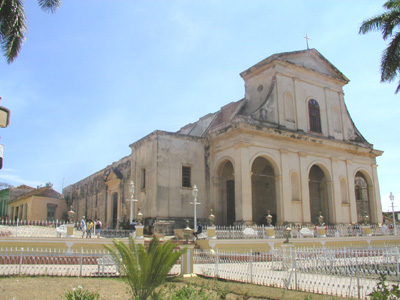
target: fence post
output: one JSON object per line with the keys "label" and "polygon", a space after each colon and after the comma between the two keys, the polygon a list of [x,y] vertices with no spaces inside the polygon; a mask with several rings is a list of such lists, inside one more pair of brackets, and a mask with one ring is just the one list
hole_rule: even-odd
{"label": "fence post", "polygon": [[80,271],[79,275],[81,278],[82,274],[82,270],[83,258],[83,251],[84,251],[82,246],[81,250],[80,261]]}
{"label": "fence post", "polygon": [[396,247],[398,248],[394,248],[394,251],[396,251],[397,263],[396,262],[397,267],[397,271],[398,281],[400,281],[400,258],[399,260],[400,252],[399,254],[400,248]]}
{"label": "fence post", "polygon": [[216,250],[216,254],[215,269],[215,277],[219,277],[219,252],[218,247]]}
{"label": "fence post", "polygon": [[357,289],[358,299],[362,299],[360,297],[360,277],[359,270],[358,257],[358,253],[357,251],[353,251],[356,253],[356,265],[357,281]]}
{"label": "fence post", "polygon": [[294,253],[294,259],[293,263],[294,265],[295,281],[295,290],[298,290],[297,281],[297,253],[295,248]]}
{"label": "fence post", "polygon": [[21,275],[22,265],[23,256],[23,252],[24,248],[21,248],[20,260],[19,265],[19,275]]}
{"label": "fence post", "polygon": [[249,266],[250,283],[253,283],[253,253],[251,249],[250,251]]}

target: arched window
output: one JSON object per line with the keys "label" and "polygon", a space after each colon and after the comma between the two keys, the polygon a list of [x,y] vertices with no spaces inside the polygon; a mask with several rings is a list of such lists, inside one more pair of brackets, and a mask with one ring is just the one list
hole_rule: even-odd
{"label": "arched window", "polygon": [[319,105],[317,101],[313,99],[311,99],[308,103],[309,116],[310,124],[310,131],[322,133],[321,127],[320,110],[320,109]]}
{"label": "arched window", "polygon": [[366,179],[364,175],[360,172],[357,172],[357,173],[355,177],[355,196],[356,200],[357,216],[357,222],[362,223],[365,215],[371,216],[370,207],[368,188],[368,184]]}

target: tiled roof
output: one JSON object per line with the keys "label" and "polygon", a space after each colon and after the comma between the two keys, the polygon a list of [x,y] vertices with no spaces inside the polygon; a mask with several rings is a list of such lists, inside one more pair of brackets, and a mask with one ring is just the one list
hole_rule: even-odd
{"label": "tiled roof", "polygon": [[46,187],[39,188],[29,192],[25,193],[17,198],[9,202],[19,201],[18,200],[24,199],[35,196],[40,197],[63,198],[62,197],[62,195],[54,190],[53,190],[51,186],[44,186]]}

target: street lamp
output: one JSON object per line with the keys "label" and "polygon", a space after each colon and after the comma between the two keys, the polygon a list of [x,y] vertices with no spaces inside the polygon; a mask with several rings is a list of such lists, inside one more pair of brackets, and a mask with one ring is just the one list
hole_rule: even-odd
{"label": "street lamp", "polygon": [[131,224],[133,220],[134,210],[134,202],[136,202],[139,200],[135,199],[134,198],[134,182],[132,181],[130,181],[129,186],[130,199],[125,200],[128,201],[131,203],[130,206],[130,224]]}
{"label": "street lamp", "polygon": [[397,234],[396,229],[396,221],[395,217],[394,204],[394,196],[391,191],[389,197],[392,203],[392,207],[393,219],[393,231],[394,229],[393,234],[395,235]]}
{"label": "street lamp", "polygon": [[198,202],[197,201],[198,193],[198,189],[196,185],[194,185],[192,192],[193,198],[194,196],[194,201],[190,203],[194,205],[194,226],[193,230],[196,231],[197,229],[197,205],[202,204]]}

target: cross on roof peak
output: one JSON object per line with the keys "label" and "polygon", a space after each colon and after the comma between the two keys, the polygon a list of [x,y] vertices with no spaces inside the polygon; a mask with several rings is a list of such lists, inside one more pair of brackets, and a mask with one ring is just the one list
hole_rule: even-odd
{"label": "cross on roof peak", "polygon": [[308,37],[307,33],[304,38],[306,39],[307,50],[309,50],[309,46],[308,41],[309,40],[312,38]]}

